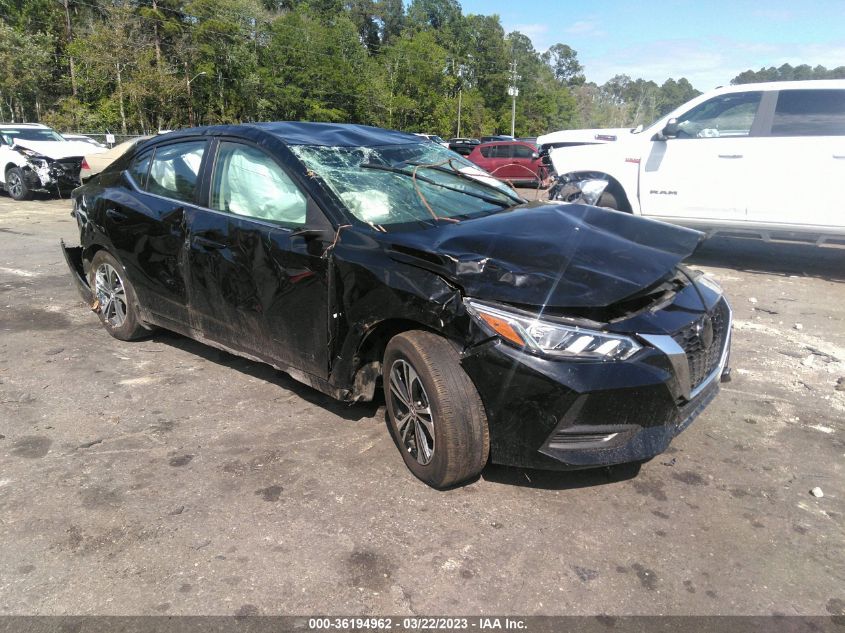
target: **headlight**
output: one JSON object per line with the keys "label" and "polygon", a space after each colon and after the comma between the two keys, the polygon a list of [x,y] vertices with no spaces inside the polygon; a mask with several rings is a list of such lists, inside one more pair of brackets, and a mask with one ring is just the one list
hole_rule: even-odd
{"label": "headlight", "polygon": [[575,326],[552,322],[541,318],[532,317],[489,306],[470,299],[465,299],[464,303],[469,313],[480,322],[485,329],[516,345],[537,352],[560,357],[607,360],[625,360],[641,349],[641,345],[629,337]]}

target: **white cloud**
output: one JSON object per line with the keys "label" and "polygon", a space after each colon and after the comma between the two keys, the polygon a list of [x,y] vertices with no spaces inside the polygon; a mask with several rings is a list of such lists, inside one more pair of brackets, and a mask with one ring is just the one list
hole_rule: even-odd
{"label": "white cloud", "polygon": [[542,23],[530,23],[528,24],[516,24],[511,27],[507,27],[507,32],[517,31],[527,36],[532,40],[535,50],[542,52],[549,48],[552,44],[546,43],[549,37],[548,30],[548,24]]}
{"label": "white cloud", "polygon": [[606,33],[600,29],[597,22],[590,20],[584,20],[580,21],[577,21],[564,30],[567,34],[585,36],[590,36],[597,37],[606,35]]}

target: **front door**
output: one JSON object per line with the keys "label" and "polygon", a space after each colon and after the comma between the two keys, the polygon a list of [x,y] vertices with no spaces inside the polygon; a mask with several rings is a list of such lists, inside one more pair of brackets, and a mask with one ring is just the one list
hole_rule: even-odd
{"label": "front door", "polygon": [[208,209],[194,209],[187,215],[189,298],[194,326],[207,337],[224,345],[325,378],[328,374],[328,260],[321,258],[323,244],[297,235],[299,229],[326,224],[315,207],[280,165],[262,149],[240,142],[220,141],[211,174]]}
{"label": "front door", "polygon": [[762,92],[756,91],[721,95],[703,102],[677,118],[679,131],[676,138],[650,141],[646,155],[641,158],[640,200],[643,215],[671,220],[684,218],[718,220],[745,220],[752,158],[749,137],[761,99]]}

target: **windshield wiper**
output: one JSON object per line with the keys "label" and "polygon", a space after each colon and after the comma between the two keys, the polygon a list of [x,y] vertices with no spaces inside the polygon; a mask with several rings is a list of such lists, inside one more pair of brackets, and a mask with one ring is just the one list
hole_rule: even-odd
{"label": "windshield wiper", "polygon": [[[513,206],[506,201],[481,194],[471,192],[436,181],[425,176],[417,174],[416,179],[448,190],[467,195],[504,208],[508,208]],[[413,172],[396,167],[374,163],[361,163],[359,166],[364,169],[371,169],[378,170],[405,175],[410,177],[415,176]],[[451,170],[446,173],[456,173]]]}
{"label": "windshield wiper", "polygon": [[[460,171],[454,168],[448,169],[440,165],[431,165],[413,162],[404,162],[400,164],[418,167],[422,167],[436,170],[444,173],[451,174],[463,179],[471,181],[473,184],[477,184],[492,190],[500,194],[505,195],[521,203],[526,201],[514,193],[513,195],[508,192],[503,191],[494,185],[488,183],[471,174]],[[495,178],[493,175],[488,177]]]}

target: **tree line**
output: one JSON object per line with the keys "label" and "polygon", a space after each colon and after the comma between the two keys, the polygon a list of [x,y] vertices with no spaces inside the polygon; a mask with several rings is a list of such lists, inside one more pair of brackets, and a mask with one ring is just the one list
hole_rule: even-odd
{"label": "tree line", "polygon": [[538,52],[525,34],[505,31],[497,15],[464,14],[458,0],[414,0],[406,6],[402,0],[0,0],[0,121],[42,121],[62,130],[138,133],[195,125],[270,120],[309,120],[362,123],[451,137],[459,134],[467,136],[509,132],[511,112],[510,85],[517,87],[516,135],[533,136],[553,130],[582,127],[620,127],[647,123],[700,93],[685,79],[667,79],[662,85],[620,74],[601,85],[588,81],[575,50],[562,42]]}

